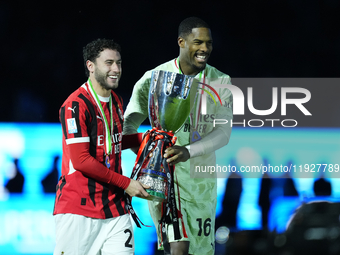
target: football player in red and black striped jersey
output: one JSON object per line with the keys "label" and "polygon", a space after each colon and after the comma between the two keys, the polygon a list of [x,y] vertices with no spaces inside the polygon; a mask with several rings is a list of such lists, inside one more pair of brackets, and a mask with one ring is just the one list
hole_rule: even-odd
{"label": "football player in red and black striped jersey", "polygon": [[121,97],[111,90],[117,88],[122,72],[120,46],[112,40],[98,39],[84,46],[83,53],[86,73],[89,79],[68,97],[61,107],[60,112],[60,118],[63,134],[63,141],[62,174],[57,185],[54,213],[56,224],[56,245],[54,254],[134,254],[134,241],[131,222],[128,212],[125,207],[124,191],[130,196],[148,197],[148,193],[143,188],[150,188],[137,181],[122,175],[121,160],[121,150],[139,145],[142,139],[142,134],[122,136],[123,124],[123,103]]}

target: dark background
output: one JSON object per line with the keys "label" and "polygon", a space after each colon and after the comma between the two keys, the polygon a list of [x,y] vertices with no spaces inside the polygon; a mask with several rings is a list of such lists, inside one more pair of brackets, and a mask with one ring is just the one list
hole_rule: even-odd
{"label": "dark background", "polygon": [[[178,56],[177,29],[180,22],[186,17],[197,16],[204,19],[211,27],[215,47],[208,63],[233,77],[340,77],[340,2],[336,0],[299,0],[213,1],[113,1],[74,1],[63,5],[56,1],[37,4],[27,1],[0,1],[1,67],[1,122],[58,122],[58,111],[64,100],[86,80],[82,57],[82,47],[92,40],[99,38],[112,38],[122,45],[123,75],[117,92],[123,96],[125,108],[131,94],[134,83],[140,78],[145,71]],[[330,91],[322,104],[333,104],[327,107],[339,107],[337,94],[340,90],[334,86],[334,91]],[[331,122],[318,125],[332,126]],[[310,126],[301,122],[302,126]],[[318,95],[312,94],[312,99]],[[261,101],[260,95],[257,100]]]}
{"label": "dark background", "polygon": [[[86,80],[82,56],[82,48],[89,42],[98,38],[113,38],[122,45],[123,75],[117,92],[122,95],[126,106],[130,97],[134,83],[148,70],[162,63],[178,56],[177,29],[180,22],[190,16],[198,16],[210,24],[215,48],[208,63],[235,78],[269,77],[274,78],[340,78],[340,0],[296,0],[170,1],[71,1],[67,4],[62,4],[58,1],[48,1],[37,4],[33,1],[0,1],[0,43],[1,63],[0,122],[58,122],[58,111],[64,100]],[[340,105],[339,98],[340,88],[336,84],[337,80],[326,87],[320,79],[320,83],[314,82],[312,87],[301,86],[311,90],[312,98],[307,107],[319,121],[313,121],[297,112],[287,117],[297,119],[300,126],[340,126]],[[224,212],[217,221],[217,226],[224,224],[223,219],[234,220],[241,188],[241,179],[229,178],[223,204],[224,208],[235,208]],[[254,104],[259,109],[268,109],[270,105],[271,91],[258,87],[254,92]],[[269,210],[269,189],[278,184],[269,178],[263,178],[260,202],[263,210]],[[331,190],[321,178],[318,182],[321,191]],[[288,195],[293,196],[294,185],[289,178]],[[248,113],[239,119],[257,119]],[[245,241],[253,239],[243,239],[237,244],[246,247]],[[228,222],[228,227],[236,222]],[[309,245],[302,245],[305,250]],[[239,250],[236,254],[243,254]]]}

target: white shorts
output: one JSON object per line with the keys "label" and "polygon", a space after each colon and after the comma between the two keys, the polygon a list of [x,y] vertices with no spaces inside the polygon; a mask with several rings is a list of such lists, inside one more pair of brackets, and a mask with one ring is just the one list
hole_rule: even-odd
{"label": "white shorts", "polygon": [[54,251],[54,255],[65,255],[69,254],[76,255],[134,255],[134,241],[133,230],[129,214],[113,218],[105,219],[101,219],[91,218],[79,215],[71,214],[60,214],[53,216],[55,217],[56,231],[56,246]]}

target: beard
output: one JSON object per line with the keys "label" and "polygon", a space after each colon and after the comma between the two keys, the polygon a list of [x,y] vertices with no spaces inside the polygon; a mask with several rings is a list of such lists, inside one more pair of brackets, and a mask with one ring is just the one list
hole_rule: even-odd
{"label": "beard", "polygon": [[206,68],[206,63],[200,63],[196,62],[195,57],[188,57],[187,63],[188,63],[192,71],[196,72],[197,73],[201,72],[202,71]]}
{"label": "beard", "polygon": [[204,70],[206,66],[206,64],[202,65],[198,65],[200,66],[193,64],[195,65],[192,65],[194,69],[198,72],[200,72]]}
{"label": "beard", "polygon": [[107,76],[108,78],[107,74],[102,72],[96,67],[95,69],[95,73],[94,74],[95,78],[102,88],[106,90],[114,89],[119,85],[109,85],[107,81]]}

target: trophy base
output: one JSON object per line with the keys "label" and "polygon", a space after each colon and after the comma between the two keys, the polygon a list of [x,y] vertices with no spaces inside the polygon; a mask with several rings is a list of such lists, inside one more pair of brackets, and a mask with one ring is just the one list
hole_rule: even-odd
{"label": "trophy base", "polygon": [[150,201],[161,202],[163,202],[166,198],[164,194],[164,193],[159,192],[152,190],[146,189],[146,191],[150,196],[148,198],[144,198]]}
{"label": "trophy base", "polygon": [[150,195],[149,197],[144,199],[146,199],[152,201],[162,202],[167,199],[167,188],[166,175],[164,172],[145,168],[143,168],[140,172],[139,177],[138,175],[137,181],[149,186],[150,188],[146,189],[146,192]]}

